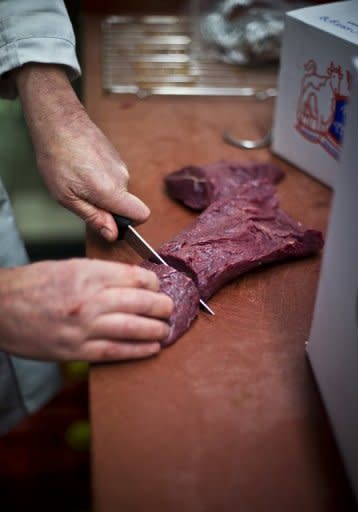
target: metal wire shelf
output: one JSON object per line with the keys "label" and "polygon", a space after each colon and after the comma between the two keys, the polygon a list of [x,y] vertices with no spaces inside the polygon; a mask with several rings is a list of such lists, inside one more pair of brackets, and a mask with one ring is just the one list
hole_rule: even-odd
{"label": "metal wire shelf", "polygon": [[140,97],[152,95],[182,95],[249,96],[267,97],[276,95],[277,68],[273,66],[262,68],[244,68],[216,61],[195,35],[193,18],[186,16],[112,16],[104,19],[102,23],[102,68],[103,89],[113,93],[133,93]]}

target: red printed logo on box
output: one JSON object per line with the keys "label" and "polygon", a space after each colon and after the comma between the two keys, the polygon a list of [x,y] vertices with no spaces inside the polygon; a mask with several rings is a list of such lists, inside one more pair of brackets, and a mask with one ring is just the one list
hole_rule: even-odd
{"label": "red printed logo on box", "polygon": [[344,74],[341,67],[331,62],[324,74],[319,74],[317,70],[317,63],[312,59],[305,63],[297,109],[296,130],[307,140],[312,143],[320,144],[329,155],[336,159],[338,158],[343,137],[347,103],[351,86],[351,78],[350,73],[347,69]]}

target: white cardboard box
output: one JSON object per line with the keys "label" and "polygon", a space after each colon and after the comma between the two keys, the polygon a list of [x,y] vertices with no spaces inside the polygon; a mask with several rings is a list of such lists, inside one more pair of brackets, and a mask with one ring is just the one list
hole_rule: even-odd
{"label": "white cardboard box", "polygon": [[281,62],[273,134],[273,151],[279,155],[331,187],[339,170],[338,160],[341,148],[345,119],[346,106],[351,86],[350,66],[352,57],[358,54],[358,0],[352,0],[304,8],[287,13],[281,56]]}
{"label": "white cardboard box", "polygon": [[324,250],[324,254],[312,326],[307,347],[307,352],[321,393],[355,494],[358,501],[358,185],[357,152],[358,116],[358,58],[355,58],[352,67],[353,80],[351,100],[349,105],[343,150],[335,187],[335,194],[330,217],[329,228]]}

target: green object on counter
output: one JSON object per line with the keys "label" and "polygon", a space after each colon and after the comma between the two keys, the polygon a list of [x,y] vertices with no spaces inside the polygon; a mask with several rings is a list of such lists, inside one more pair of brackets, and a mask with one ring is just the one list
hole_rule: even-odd
{"label": "green object on counter", "polygon": [[88,363],[81,361],[74,361],[66,364],[65,366],[68,376],[77,380],[79,379],[83,379],[87,378],[89,366]]}
{"label": "green object on counter", "polygon": [[73,450],[80,451],[84,451],[89,449],[90,443],[90,426],[88,420],[80,420],[72,423],[68,428],[65,435],[66,442]]}

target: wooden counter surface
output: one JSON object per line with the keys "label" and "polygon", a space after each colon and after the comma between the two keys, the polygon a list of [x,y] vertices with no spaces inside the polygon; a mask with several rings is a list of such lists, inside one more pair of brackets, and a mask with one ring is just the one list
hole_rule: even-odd
{"label": "wooden counter surface", "polygon": [[[216,312],[215,318],[202,313],[191,329],[174,345],[152,359],[140,362],[93,366],[90,375],[94,503],[96,512],[266,512],[271,510],[297,512],[332,512],[353,510],[352,498],[334,442],[305,353],[320,267],[320,257],[268,267],[249,274],[222,289],[209,302]],[[268,150],[241,151],[222,143],[221,132],[226,127],[238,136],[256,137],[261,135],[271,122],[272,105],[259,105],[247,99],[154,97],[144,100],[103,93],[101,88],[99,34],[99,17],[85,18],[84,53],[85,102],[90,115],[119,150],[131,173],[130,190],[146,201],[152,211],[151,219],[139,229],[155,246],[175,235],[195,216],[165,196],[162,183],[164,174],[185,164],[200,164],[222,158],[270,160],[280,163],[287,176],[279,188],[282,207],[310,227],[326,230],[331,194],[328,189],[296,169],[272,156]],[[108,244],[88,234],[88,256],[115,260],[126,259],[122,246]]]}

